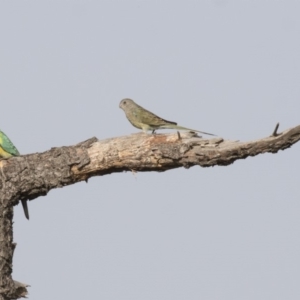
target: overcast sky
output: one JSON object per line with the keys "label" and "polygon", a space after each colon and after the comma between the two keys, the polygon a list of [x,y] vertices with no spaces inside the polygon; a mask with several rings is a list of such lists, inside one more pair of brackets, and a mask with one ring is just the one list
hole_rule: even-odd
{"label": "overcast sky", "polygon": [[[121,99],[128,97],[160,116],[184,126],[216,134],[226,139],[247,141],[269,136],[279,121],[281,131],[300,124],[300,1],[173,1],[99,1],[1,1],[0,28],[1,33],[0,64],[1,129],[8,135],[22,154],[47,151],[52,147],[73,145],[94,136],[100,139],[129,135],[138,132],[127,120],[118,106]],[[299,157],[300,143],[290,149],[274,154],[266,154],[237,161],[228,167],[177,169],[161,173],[125,173],[93,178],[89,181],[50,191],[48,195],[29,202],[30,222],[25,219],[21,204],[15,207],[14,240],[17,244],[13,264],[13,279],[32,285],[29,289],[31,300],[99,299],[116,300],[197,300],[300,299],[300,216]]]}

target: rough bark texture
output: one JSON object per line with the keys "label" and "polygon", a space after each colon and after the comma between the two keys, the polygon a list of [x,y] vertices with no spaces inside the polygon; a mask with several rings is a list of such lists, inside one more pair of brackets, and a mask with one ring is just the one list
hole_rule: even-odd
{"label": "rough bark texture", "polygon": [[32,200],[40,196],[46,195],[51,189],[73,184],[83,180],[87,181],[90,177],[125,171],[162,171],[182,167],[188,168],[197,165],[204,167],[219,165],[226,166],[237,160],[267,152],[275,153],[290,147],[300,139],[300,125],[277,135],[277,128],[270,137],[248,142],[226,141],[221,138],[203,139],[192,133],[185,133],[159,134],[153,135],[141,133],[99,141],[95,137],[74,146],[55,148],[45,152],[26,155],[0,161],[0,287],[0,299],[15,299],[26,295],[26,285],[13,281],[11,277],[13,252],[14,251],[12,223],[13,213],[13,207],[22,199]]}

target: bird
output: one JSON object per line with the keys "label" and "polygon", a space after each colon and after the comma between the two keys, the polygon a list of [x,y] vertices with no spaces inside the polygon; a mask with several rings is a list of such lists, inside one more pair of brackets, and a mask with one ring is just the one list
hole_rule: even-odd
{"label": "bird", "polygon": [[[19,156],[20,154],[16,147],[14,145],[4,132],[3,133],[0,129],[0,159],[7,159],[13,156]],[[24,200],[21,200],[25,216],[29,221],[29,213],[27,204],[27,200],[23,199]]]}
{"label": "bird", "polygon": [[129,121],[133,126],[146,132],[151,129],[154,134],[155,130],[162,129],[170,129],[185,130],[194,132],[198,132],[203,134],[215,136],[214,134],[209,133],[180,126],[175,122],[165,120],[145,109],[136,103],[132,99],[126,98],[120,101],[119,107],[124,110],[126,116]]}

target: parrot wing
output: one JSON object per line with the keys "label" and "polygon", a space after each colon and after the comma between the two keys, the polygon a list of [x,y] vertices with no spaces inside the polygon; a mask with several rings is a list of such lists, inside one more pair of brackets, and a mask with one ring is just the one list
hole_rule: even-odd
{"label": "parrot wing", "polygon": [[164,125],[169,124],[177,125],[177,123],[163,119],[149,111],[145,109],[138,105],[137,104],[139,112],[139,117],[136,113],[136,117],[140,118],[139,119],[141,123],[146,124],[150,126],[156,127]]}
{"label": "parrot wing", "polygon": [[3,149],[5,151],[14,156],[16,156],[20,155],[19,151],[17,149],[6,135],[1,131],[0,132],[0,145]]}

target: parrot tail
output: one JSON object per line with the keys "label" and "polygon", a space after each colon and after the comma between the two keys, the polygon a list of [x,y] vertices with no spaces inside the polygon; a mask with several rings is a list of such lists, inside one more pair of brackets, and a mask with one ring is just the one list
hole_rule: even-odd
{"label": "parrot tail", "polygon": [[164,125],[159,128],[163,129],[161,128],[168,129],[173,129],[184,130],[188,131],[197,132],[208,135],[215,136],[216,136],[215,134],[211,134],[211,133],[204,132],[197,130],[192,129],[180,126],[171,124],[166,124],[168,125]]}
{"label": "parrot tail", "polygon": [[27,200],[23,199],[24,200],[21,200],[25,216],[29,221],[29,213],[27,204]]}

